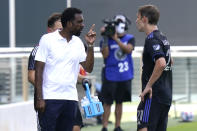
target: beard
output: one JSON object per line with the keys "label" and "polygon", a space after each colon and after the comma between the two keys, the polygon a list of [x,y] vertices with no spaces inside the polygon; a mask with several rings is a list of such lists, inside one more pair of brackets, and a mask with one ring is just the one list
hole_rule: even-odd
{"label": "beard", "polygon": [[79,31],[74,33],[73,34],[73,35],[78,36],[80,36],[81,32]]}
{"label": "beard", "polygon": [[72,31],[72,34],[76,36],[80,36],[80,35],[82,31],[82,29],[76,29]]}

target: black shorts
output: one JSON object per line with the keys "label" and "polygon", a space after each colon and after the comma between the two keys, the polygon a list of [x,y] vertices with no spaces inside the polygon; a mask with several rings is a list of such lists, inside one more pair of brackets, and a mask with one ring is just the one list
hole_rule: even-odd
{"label": "black shorts", "polygon": [[78,126],[82,127],[83,125],[83,123],[81,113],[79,106],[78,104],[77,108],[77,112],[76,117],[74,121],[74,126]]}
{"label": "black shorts", "polygon": [[131,101],[131,81],[133,80],[130,80],[119,82],[110,81],[105,79],[102,86],[101,94],[103,98],[103,102],[110,105],[113,104],[113,100],[114,101],[119,104],[123,102],[130,101]]}
{"label": "black shorts", "polygon": [[166,131],[167,127],[168,118],[168,114],[170,107],[171,106],[163,104],[153,101],[151,100],[153,99],[146,98],[144,102],[140,102],[140,103],[137,110],[137,128],[138,130],[144,128],[148,128],[148,131]]}

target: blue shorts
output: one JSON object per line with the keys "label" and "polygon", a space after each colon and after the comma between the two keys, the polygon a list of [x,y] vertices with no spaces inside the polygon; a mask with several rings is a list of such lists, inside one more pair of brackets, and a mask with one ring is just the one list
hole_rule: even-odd
{"label": "blue shorts", "polygon": [[74,124],[74,120],[76,116],[77,112],[78,101],[64,100],[45,100],[46,105],[45,110],[43,113],[38,112],[39,122],[39,126],[40,124],[41,131],[72,131],[72,129]]}

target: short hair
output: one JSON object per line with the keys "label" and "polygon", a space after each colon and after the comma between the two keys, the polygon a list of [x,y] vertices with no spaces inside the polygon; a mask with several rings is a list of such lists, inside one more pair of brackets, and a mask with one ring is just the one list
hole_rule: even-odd
{"label": "short hair", "polygon": [[138,14],[139,12],[142,18],[144,16],[148,18],[148,23],[153,25],[157,25],[158,21],[159,21],[160,13],[158,9],[155,5],[143,5],[145,6],[141,6],[140,9],[139,7]]}
{"label": "short hair", "polygon": [[61,19],[61,13],[54,13],[50,16],[49,17],[47,22],[47,26],[50,28],[52,28],[54,26],[55,22]]}
{"label": "short hair", "polygon": [[68,8],[66,8],[63,12],[61,16],[61,21],[63,28],[66,27],[67,22],[70,21],[74,20],[75,18],[75,14],[82,14],[82,11],[79,9],[72,7]]}

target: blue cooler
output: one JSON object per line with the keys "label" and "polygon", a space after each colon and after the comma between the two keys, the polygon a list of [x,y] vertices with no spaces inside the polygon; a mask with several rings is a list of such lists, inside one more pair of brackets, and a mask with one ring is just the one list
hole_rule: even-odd
{"label": "blue cooler", "polygon": [[91,98],[89,87],[88,81],[87,83],[86,81],[83,85],[85,89],[86,93],[87,101],[89,102],[86,102],[86,104],[82,106],[84,110],[85,117],[88,118],[89,118],[101,115],[104,113],[103,107],[101,102],[97,100],[96,102],[95,100]]}

